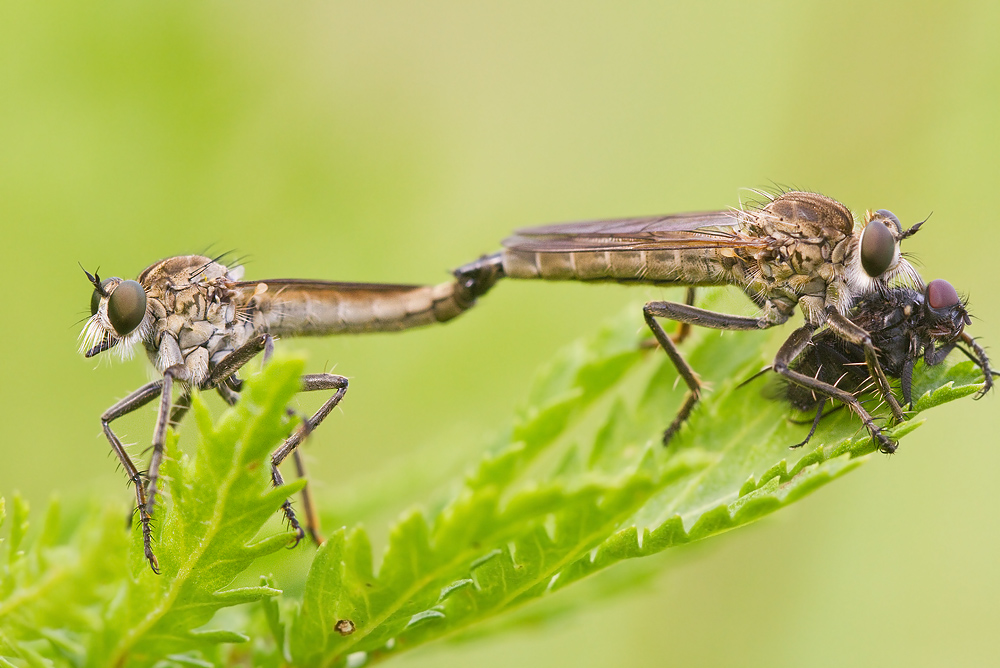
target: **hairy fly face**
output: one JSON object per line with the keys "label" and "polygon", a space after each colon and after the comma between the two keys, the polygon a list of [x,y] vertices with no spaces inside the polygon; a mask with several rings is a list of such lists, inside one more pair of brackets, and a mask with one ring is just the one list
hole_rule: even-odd
{"label": "hairy fly face", "polygon": [[147,293],[141,284],[133,280],[125,280],[115,277],[102,280],[96,273],[92,275],[85,271],[94,288],[91,298],[91,315],[86,322],[80,336],[80,352],[89,358],[113,348],[120,359],[128,359],[133,355],[135,346],[149,329],[151,321],[147,306]]}

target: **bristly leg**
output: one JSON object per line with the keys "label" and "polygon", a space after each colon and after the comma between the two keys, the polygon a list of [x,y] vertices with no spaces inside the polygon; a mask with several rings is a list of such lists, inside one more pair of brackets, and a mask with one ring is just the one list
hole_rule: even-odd
{"label": "bristly leg", "polygon": [[821,395],[834,399],[846,405],[861,419],[879,450],[886,454],[892,454],[898,448],[898,443],[885,435],[875,422],[871,415],[854,395],[830,384],[819,380],[809,375],[803,374],[791,368],[792,361],[796,359],[810,343],[815,327],[808,324],[795,330],[782,345],[775,357],[773,369],[791,383],[816,392]]}
{"label": "bristly leg", "polygon": [[146,503],[145,492],[143,492],[143,479],[140,477],[131,481],[135,486],[136,498],[138,502],[136,509],[139,513],[139,522],[142,526],[142,549],[150,568],[155,574],[160,575],[160,562],[156,561],[156,556],[153,552],[153,535],[152,518],[146,510]]}
{"label": "bristly leg", "polygon": [[155,426],[152,445],[152,451],[146,485],[146,504],[145,513],[150,519],[154,514],[158,492],[159,470],[164,452],[167,426],[171,419],[172,410],[172,390],[174,379],[185,380],[188,375],[187,368],[182,365],[178,365],[166,369],[163,376],[157,422]]}
{"label": "bristly leg", "polygon": [[789,446],[790,449],[796,449],[807,445],[814,435],[821,419],[822,419],[825,405],[825,401],[821,401],[818,405],[814,418],[810,421],[811,425],[810,431],[804,440],[796,444]]}
{"label": "bristly leg", "polygon": [[[679,322],[677,328],[671,337],[672,342],[677,345],[682,344],[690,335],[692,331],[692,325],[688,322]],[[684,305],[693,306],[695,302],[696,295],[696,291],[694,287],[686,288]]]}
{"label": "bristly leg", "polygon": [[[715,329],[730,330],[755,330],[769,327],[772,323],[758,319],[718,313],[689,305],[663,301],[648,302],[643,309],[645,322],[687,386],[689,391],[675,417],[665,431],[663,437],[664,446],[668,445],[674,435],[688,418],[691,412],[700,399],[702,384],[697,375],[679,351],[674,343],[655,319],[661,317],[671,319],[683,324],[687,323]],[[693,291],[687,296],[693,299]]]}
{"label": "bristly leg", "polygon": [[[311,492],[311,487],[307,484],[301,491],[302,504],[306,517],[306,529],[315,545],[322,545],[325,540],[320,531],[320,523],[318,513]],[[298,448],[293,451],[292,455],[298,477],[304,479],[308,478],[303,456]]]}
{"label": "bristly leg", "polygon": [[121,416],[128,414],[149,403],[162,393],[163,380],[149,383],[139,388],[107,410],[101,417],[102,428],[115,453],[128,476],[130,484],[134,485],[143,538],[145,557],[155,573],[159,574],[159,566],[151,547],[152,540],[151,519],[148,507],[144,477],[134,465],[120,440],[110,427],[110,423]]}
{"label": "bristly leg", "polygon": [[[292,502],[291,498],[286,498],[281,507],[281,509],[290,527],[295,535],[295,542],[288,547],[293,548],[297,546],[305,536],[305,532],[298,520],[292,506]],[[272,464],[271,470],[272,476],[272,482],[275,487],[279,487],[284,484],[284,480],[277,466]]]}
{"label": "bristly leg", "polygon": [[[289,454],[295,453],[296,468],[300,477],[305,477],[305,467],[296,449],[305,439],[329,414],[345,395],[348,385],[348,378],[334,374],[305,374],[301,379],[302,391],[336,390],[333,396],[324,403],[311,418],[305,419],[283,443],[271,454],[272,482],[276,487],[285,483],[278,467]],[[216,367],[206,386],[215,388],[227,403],[234,404],[239,394],[228,381],[233,375],[256,355],[263,352],[265,364],[273,353],[273,338],[265,334],[254,338],[230,354]],[[318,517],[307,485],[302,491],[304,509],[306,514],[306,528],[301,527],[289,498],[282,505],[282,511],[296,536],[295,546],[304,538],[307,531],[316,544],[322,543]],[[295,415],[294,411],[289,410],[290,414]]]}
{"label": "bristly leg", "polygon": [[[300,425],[271,455],[272,477],[276,486],[284,483],[278,467],[290,454],[297,453],[297,449],[305,439],[329,414],[340,403],[348,388],[348,381],[347,377],[326,373],[316,373],[302,376],[302,391],[336,390],[334,394],[318,409],[314,415]],[[318,543],[322,542],[318,519],[312,503],[311,496],[303,495],[308,530],[313,539]],[[300,539],[304,537],[305,533],[299,524],[292,509],[290,499],[282,507],[288,520]],[[300,459],[296,460],[300,474],[305,474]]]}

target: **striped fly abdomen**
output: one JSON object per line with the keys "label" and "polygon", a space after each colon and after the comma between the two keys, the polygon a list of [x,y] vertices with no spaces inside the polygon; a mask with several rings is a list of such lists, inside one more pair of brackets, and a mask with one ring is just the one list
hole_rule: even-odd
{"label": "striped fly abdomen", "polygon": [[512,278],[538,278],[548,280],[570,280],[628,282],[641,282],[658,284],[715,285],[733,282],[733,268],[737,263],[727,261],[717,248],[694,248],[690,249],[559,252],[538,252],[509,249],[504,250],[501,256],[505,275]]}
{"label": "striped fly abdomen", "polygon": [[317,336],[341,333],[362,333],[399,331],[450,320],[471,307],[476,299],[457,280],[433,286],[354,284],[312,281],[277,280],[259,282],[253,285],[247,304],[248,315],[252,313],[253,329],[279,336]]}

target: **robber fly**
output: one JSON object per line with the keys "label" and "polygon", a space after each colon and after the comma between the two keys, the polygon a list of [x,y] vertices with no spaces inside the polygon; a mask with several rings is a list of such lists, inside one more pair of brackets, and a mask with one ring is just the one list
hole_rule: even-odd
{"label": "robber fly", "polygon": [[[644,305],[644,319],[686,383],[689,390],[677,414],[663,435],[665,445],[677,431],[702,395],[702,383],[655,318],[662,317],[693,325],[728,330],[758,330],[784,323],[798,306],[805,316],[805,324],[793,332],[779,352],[774,369],[791,380],[787,367],[778,361],[797,357],[815,330],[824,324],[839,337],[863,347],[867,364],[898,421],[904,417],[880,366],[869,333],[846,317],[851,306],[864,295],[882,293],[895,281],[921,285],[919,275],[900,254],[899,242],[916,232],[921,223],[904,230],[898,218],[886,209],[867,213],[863,226],[857,228],[853,215],[843,204],[817,193],[790,191],[769,198],[763,205],[734,210],[561,224],[522,229],[503,241],[504,250],[456,269],[458,281],[469,281],[490,266],[497,276],[554,280],[608,281],[682,286],[738,285],[761,310],[759,317],[740,317],[693,307],[693,291],[689,289],[687,304],[655,300]],[[891,445],[880,435],[882,447]]]}
{"label": "robber fly", "polygon": [[[984,385],[978,397],[992,389],[994,373],[985,351],[963,328],[971,323],[965,302],[960,299],[954,287],[942,278],[929,282],[923,292],[909,287],[895,287],[881,295],[868,295],[862,298],[850,313],[850,320],[870,333],[881,364],[887,375],[899,379],[904,404],[912,408],[912,376],[915,362],[922,357],[928,366],[940,364],[956,347],[976,363],[984,373]],[[789,364],[795,380],[789,376],[784,395],[794,407],[805,412],[816,411],[806,440],[792,447],[804,446],[812,437],[822,416],[827,399],[840,401],[857,413],[873,436],[878,430],[871,416],[858,400],[858,395],[872,386],[872,378],[866,367],[864,350],[858,344],[841,339],[828,330],[816,332],[803,354]],[[896,443],[890,440],[891,448],[882,448],[882,452],[893,452]]]}
{"label": "robber fly", "polygon": [[[259,353],[270,356],[274,336],[315,336],[332,334],[396,331],[449,320],[470,308],[495,280],[490,267],[465,275],[462,280],[428,286],[345,283],[290,279],[242,281],[243,267],[226,267],[218,259],[194,255],[167,258],[146,268],[136,280],[104,279],[86,272],[93,287],[90,316],[81,334],[80,350],[87,358],[110,351],[126,359],[140,342],[162,378],[142,386],[107,410],[101,417],[102,429],[135,489],[146,559],[156,573],[159,568],[151,547],[150,520],[154,512],[166,427],[180,419],[190,405],[190,392],[195,389],[214,389],[230,404],[235,403],[242,384],[236,372]],[[344,376],[320,372],[302,377],[302,391],[333,391],[332,396],[273,452],[271,459],[273,484],[284,483],[278,466],[291,453],[302,475],[301,462],[296,448],[342,399],[349,384]],[[132,461],[110,423],[158,398],[159,406],[148,473],[143,474]],[[317,521],[307,494],[303,494],[307,525],[313,538],[318,541]],[[283,506],[284,514],[300,539],[305,535],[288,501]],[[184,389],[172,412],[171,392],[175,381]]]}

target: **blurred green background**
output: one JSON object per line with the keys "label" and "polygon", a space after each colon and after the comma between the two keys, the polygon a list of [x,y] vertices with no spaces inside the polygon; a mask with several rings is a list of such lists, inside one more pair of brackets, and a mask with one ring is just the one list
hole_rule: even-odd
{"label": "blurred green background", "polygon": [[[76,354],[77,320],[86,314],[91,290],[77,264],[128,278],[161,257],[210,249],[248,255],[247,276],[402,282],[445,281],[449,269],[492,249],[515,226],[576,219],[729,207],[738,203],[741,188],[786,184],[835,196],[854,209],[891,208],[907,225],[935,213],[906,249],[918,256],[925,278],[945,277],[970,297],[974,334],[989,344],[1000,340],[1000,300],[992,293],[999,236],[993,199],[1000,176],[1000,6],[996,3],[771,3],[448,3],[0,3],[0,251],[6,286],[2,312],[2,494],[20,488],[38,507],[55,491],[71,506],[96,493],[128,504],[129,493],[99,428],[99,413],[149,377],[145,360],[99,365]],[[1000,591],[996,490],[1000,461],[996,396],[937,409],[892,459],[884,457],[758,526],[660,558],[663,572],[647,587],[536,629],[451,648],[429,647],[397,660],[397,665],[746,665],[788,666],[997,664]],[[662,289],[522,283],[503,285],[474,311],[449,325],[406,334],[281,343],[309,351],[312,369],[330,368],[353,378],[347,400],[309,445],[319,497],[335,500],[357,486],[397,485],[407,462],[452,469],[473,460],[518,404],[529,375],[561,345],[594,329],[629,301],[662,297]],[[153,428],[151,408],[118,423],[129,442],[146,444]]]}

